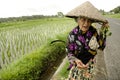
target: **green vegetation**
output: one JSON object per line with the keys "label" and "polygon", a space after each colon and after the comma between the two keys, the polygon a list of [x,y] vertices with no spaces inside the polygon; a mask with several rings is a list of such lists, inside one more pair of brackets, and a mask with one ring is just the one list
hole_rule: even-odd
{"label": "green vegetation", "polygon": [[13,79],[17,80],[21,79],[26,80],[31,80],[40,78],[41,73],[54,64],[54,63],[58,58],[58,61],[60,56],[61,58],[61,55],[65,55],[65,45],[61,43],[55,43],[51,45],[50,44],[51,41],[54,40],[58,39],[66,41],[66,38],[68,33],[75,25],[74,21],[70,19],[66,18],[43,18],[45,19],[29,20],[30,21],[12,22],[0,23],[0,42],[1,48],[0,55],[3,55],[1,56],[0,57],[0,65],[2,68],[0,71],[0,79],[5,80],[9,80]]}
{"label": "green vegetation", "polygon": [[59,56],[65,55],[65,45],[60,43],[57,43],[52,45],[48,44],[43,47],[42,47],[34,52],[30,53],[32,54],[27,54],[21,57],[21,58],[7,66],[7,68],[3,68],[0,73],[0,79],[5,80],[9,80],[13,79],[18,80],[20,79],[25,80],[34,79],[38,79],[40,78],[40,74],[47,69],[47,68],[52,66],[53,64],[54,63],[55,63],[57,59],[62,59]]}
{"label": "green vegetation", "polygon": [[105,17],[112,18],[120,18],[120,14],[109,14],[104,16],[107,16]]}
{"label": "green vegetation", "polygon": [[39,19],[50,18],[57,17],[57,15],[50,16],[38,15],[34,15],[30,16],[27,16],[15,17],[2,18],[0,18],[0,23],[7,22],[14,22],[23,21],[32,20]]}
{"label": "green vegetation", "polygon": [[[6,29],[9,28],[9,29],[13,28],[11,29],[22,28],[27,28],[39,26],[39,25],[52,23],[52,25],[54,21],[56,24],[58,24],[58,21],[60,21],[65,20],[62,22],[64,23],[64,21],[68,20],[69,19],[65,18],[67,19],[63,18],[58,19],[60,18],[42,18],[44,19],[39,19],[31,20],[23,21],[9,22],[0,23],[0,29],[4,29],[2,28]],[[6,28],[6,27],[7,27],[8,28]],[[56,22],[57,22],[57,23],[56,23]]]}
{"label": "green vegetation", "polygon": [[62,70],[58,73],[57,77],[58,75],[60,78],[64,78],[64,79],[68,78],[69,71],[67,69],[69,65],[68,59],[65,64],[62,68]]}
{"label": "green vegetation", "polygon": [[55,38],[57,34],[65,33],[66,31],[71,29],[74,25],[74,23],[72,23],[72,20],[67,18],[45,18],[47,19],[31,20],[22,22],[14,23],[15,22],[3,23],[6,24],[13,24],[10,26],[8,26],[0,28],[1,31],[0,34],[1,49],[0,54],[1,55],[3,56],[0,56],[0,60],[1,66],[4,66],[5,63],[7,63],[6,65],[10,63],[12,61],[13,61],[25,54],[28,53],[37,49],[47,42],[48,42],[49,37],[50,38]]}
{"label": "green vegetation", "polygon": [[111,10],[110,11],[110,12],[114,12],[116,14],[120,13],[120,6],[117,6],[117,7]]}
{"label": "green vegetation", "polygon": [[106,12],[102,9],[99,10],[100,13],[109,18],[120,18],[120,6],[119,6],[115,7],[116,8],[109,10],[111,11]]}

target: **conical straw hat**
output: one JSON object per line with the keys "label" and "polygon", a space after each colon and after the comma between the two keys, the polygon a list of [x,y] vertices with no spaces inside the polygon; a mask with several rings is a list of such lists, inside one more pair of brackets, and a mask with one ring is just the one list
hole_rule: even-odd
{"label": "conical straw hat", "polygon": [[105,19],[103,15],[102,17],[102,15],[98,10],[98,9],[93,6],[89,1],[88,1],[84,3],[72,10],[65,15],[67,17],[73,18],[82,16],[85,17],[89,18],[95,21],[96,22],[105,22]]}

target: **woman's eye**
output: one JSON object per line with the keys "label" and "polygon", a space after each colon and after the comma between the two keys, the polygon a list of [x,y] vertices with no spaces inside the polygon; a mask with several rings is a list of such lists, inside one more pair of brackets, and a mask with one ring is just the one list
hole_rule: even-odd
{"label": "woman's eye", "polygon": [[91,23],[91,20],[86,21],[89,23]]}
{"label": "woman's eye", "polygon": [[89,23],[91,21],[88,20],[87,22]]}
{"label": "woman's eye", "polygon": [[85,22],[85,19],[82,19],[83,22]]}

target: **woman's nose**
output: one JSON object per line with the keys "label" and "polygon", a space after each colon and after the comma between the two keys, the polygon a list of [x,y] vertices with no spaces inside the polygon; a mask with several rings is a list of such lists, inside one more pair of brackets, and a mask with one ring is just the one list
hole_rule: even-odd
{"label": "woman's nose", "polygon": [[83,25],[83,26],[87,26],[88,25],[88,21],[86,19]]}

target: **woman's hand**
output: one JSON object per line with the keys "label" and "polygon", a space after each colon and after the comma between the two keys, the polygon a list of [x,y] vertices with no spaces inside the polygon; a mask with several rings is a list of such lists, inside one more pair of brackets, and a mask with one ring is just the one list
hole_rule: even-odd
{"label": "woman's hand", "polygon": [[108,27],[109,29],[109,23],[106,19],[102,26],[104,27]]}
{"label": "woman's hand", "polygon": [[78,68],[87,68],[89,66],[84,64],[83,64],[81,60],[77,59],[76,61],[75,59],[75,63],[76,63]]}

